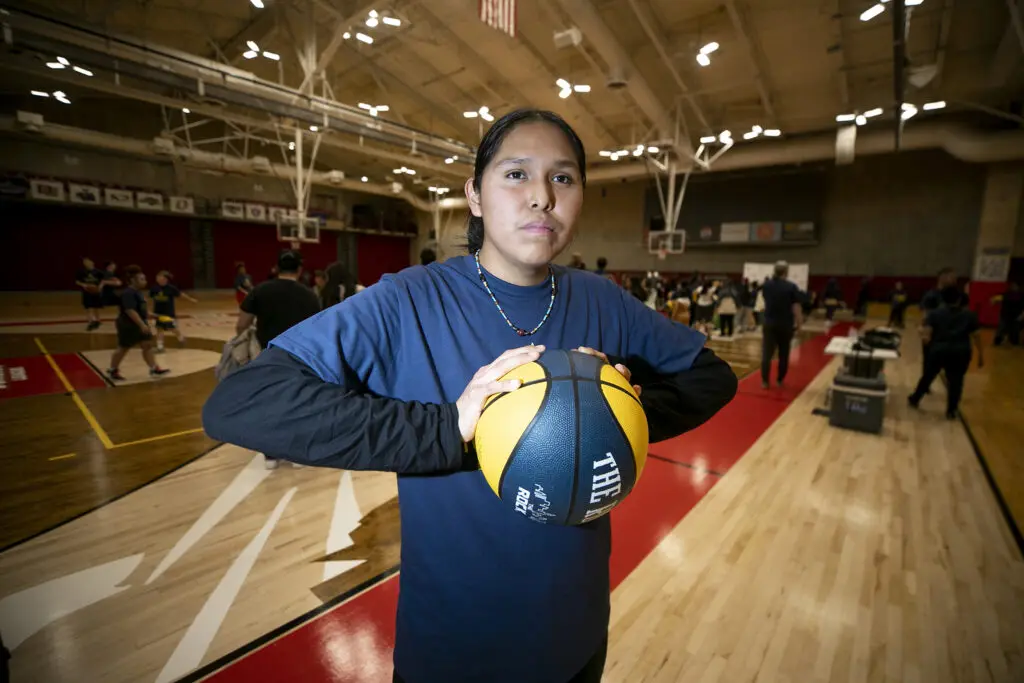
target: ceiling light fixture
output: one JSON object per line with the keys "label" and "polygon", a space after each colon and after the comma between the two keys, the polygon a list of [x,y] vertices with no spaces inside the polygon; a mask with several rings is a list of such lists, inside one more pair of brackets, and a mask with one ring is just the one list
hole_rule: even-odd
{"label": "ceiling light fixture", "polygon": [[781,130],[777,129],[765,129],[762,134],[767,137],[777,137],[781,136]]}
{"label": "ceiling light fixture", "polygon": [[318,132],[319,130],[318,126],[314,125],[310,125],[309,130],[312,132]]}
{"label": "ceiling light fixture", "polygon": [[58,101],[65,104],[69,104],[71,103],[63,91],[55,91],[53,94],[54,98]]}
{"label": "ceiling light fixture", "polygon": [[700,143],[705,144],[710,144],[716,142],[717,138],[713,135],[709,136],[704,136],[699,139]]}
{"label": "ceiling light fixture", "polygon": [[885,8],[883,4],[877,3],[860,14],[860,20],[863,22],[869,21],[884,12]]}
{"label": "ceiling light fixture", "polygon": [[372,18],[378,18],[379,14],[375,9],[371,9],[368,13],[369,17]]}
{"label": "ceiling light fixture", "polygon": [[259,48],[257,43],[251,40],[247,40],[246,44],[249,49],[253,51],[259,52],[260,48]]}
{"label": "ceiling light fixture", "polygon": [[883,112],[883,108],[874,108],[863,113],[866,118],[870,118],[881,115]]}
{"label": "ceiling light fixture", "polygon": [[719,43],[713,41],[703,46],[700,50],[700,54],[708,55],[718,50],[720,46],[719,47]]}
{"label": "ceiling light fixture", "polygon": [[65,66],[69,66],[71,64],[70,63],[66,58],[58,56],[56,61]]}
{"label": "ceiling light fixture", "polygon": [[560,88],[559,97],[566,100],[574,91],[578,93],[588,93],[591,91],[591,87],[586,84],[572,84],[565,79],[561,78],[556,80],[556,85]]}
{"label": "ceiling light fixture", "polygon": [[639,144],[633,151],[633,156],[639,156],[643,154],[645,149],[645,147],[643,144]]}
{"label": "ceiling light fixture", "polygon": [[392,170],[394,174],[401,174],[416,175],[416,171],[403,166],[400,168]]}
{"label": "ceiling light fixture", "polygon": [[243,57],[248,60],[248,59],[252,59],[258,56],[258,52],[250,50],[243,53]]}
{"label": "ceiling light fixture", "polygon": [[189,108],[185,107],[187,108],[182,108],[182,112],[183,114],[187,114],[191,113]]}
{"label": "ceiling light fixture", "polygon": [[50,97],[49,93],[42,91],[32,90],[31,93],[34,96],[45,98],[49,98]]}
{"label": "ceiling light fixture", "polygon": [[923,110],[928,111],[936,110],[941,109],[946,107],[946,101],[935,101],[934,102],[930,102],[923,105]]}
{"label": "ceiling light fixture", "polygon": [[264,9],[265,6],[263,0],[250,0],[251,4],[257,9]]}
{"label": "ceiling light fixture", "polygon": [[658,154],[660,150],[657,146],[648,146],[647,148],[647,152],[651,154]]}
{"label": "ceiling light fixture", "polygon": [[75,65],[77,66],[73,66],[73,70],[79,73],[88,77],[92,77],[94,73],[82,67]]}
{"label": "ceiling light fixture", "polygon": [[855,114],[842,114],[836,116],[836,122],[851,122],[855,120],[856,116]]}
{"label": "ceiling light fixture", "polygon": [[702,53],[697,53],[696,60],[701,66],[705,67],[710,65],[711,61],[707,55]]}
{"label": "ceiling light fixture", "polygon": [[389,105],[380,105],[372,106],[368,104],[362,103],[358,103],[359,108],[366,110],[370,115],[374,117],[378,116],[378,112],[384,112],[389,111]]}
{"label": "ceiling light fixture", "polygon": [[719,142],[723,144],[732,143],[732,138],[731,131],[727,130],[721,132],[718,138]]}
{"label": "ceiling light fixture", "polygon": [[367,35],[357,31],[356,36],[357,40],[367,44],[373,44],[373,38]]}
{"label": "ceiling light fixture", "polygon": [[862,126],[866,124],[867,120],[865,116],[863,115],[857,115],[855,118],[855,122],[857,126]]}
{"label": "ceiling light fixture", "polygon": [[351,33],[347,31],[343,33],[343,39],[347,40],[351,38]]}
{"label": "ceiling light fixture", "polygon": [[752,131],[746,133],[742,136],[744,140],[749,140],[758,137],[759,133]]}
{"label": "ceiling light fixture", "polygon": [[365,183],[368,182],[368,177],[366,176],[362,176],[361,178],[361,182]]}
{"label": "ceiling light fixture", "polygon": [[902,108],[901,116],[901,120],[905,121],[911,118],[918,113],[918,109],[915,105],[908,103],[903,103]]}
{"label": "ceiling light fixture", "polygon": [[382,18],[382,22],[387,25],[395,27],[401,27],[401,19],[395,17],[386,16]]}
{"label": "ceiling light fixture", "polygon": [[46,63],[47,68],[48,67],[55,70],[64,69],[65,65],[59,62],[50,62]]}
{"label": "ceiling light fixture", "polygon": [[377,27],[379,22],[377,18],[371,17],[366,20],[365,24],[369,27],[373,28]]}
{"label": "ceiling light fixture", "polygon": [[294,142],[290,142],[288,146],[289,148],[289,150],[294,151],[296,146]]}
{"label": "ceiling light fixture", "polygon": [[271,52],[267,51],[263,51],[263,57],[273,61],[280,61],[280,56],[276,53]]}

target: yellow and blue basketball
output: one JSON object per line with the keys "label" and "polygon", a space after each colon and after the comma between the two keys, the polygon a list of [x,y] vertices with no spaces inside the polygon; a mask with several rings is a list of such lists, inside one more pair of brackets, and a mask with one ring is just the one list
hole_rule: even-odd
{"label": "yellow and blue basketball", "polygon": [[544,352],[537,361],[522,365],[501,378],[522,380],[520,388],[488,398],[476,429],[475,446],[481,468],[490,487],[508,508],[536,522],[576,526],[605,516],[631,492],[645,465],[649,437],[647,420],[639,400],[628,381],[613,367],[598,357],[575,351],[552,350]]}

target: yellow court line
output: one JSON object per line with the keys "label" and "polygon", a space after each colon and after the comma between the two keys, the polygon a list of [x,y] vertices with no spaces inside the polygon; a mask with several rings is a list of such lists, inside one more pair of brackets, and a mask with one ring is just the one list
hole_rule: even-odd
{"label": "yellow court line", "polygon": [[48,458],[48,460],[53,461],[62,460],[71,458],[75,457],[76,453],[70,453],[64,455],[56,456]]}
{"label": "yellow court line", "polygon": [[37,346],[44,355],[53,370],[69,393],[83,415],[94,431],[97,435],[104,447],[109,449],[115,446],[91,412],[78,395],[74,388],[45,347],[39,338],[34,339]]}
{"label": "yellow court line", "polygon": [[109,448],[113,449],[142,444],[195,433],[203,431],[202,427],[168,434],[167,434],[131,441],[110,446]]}

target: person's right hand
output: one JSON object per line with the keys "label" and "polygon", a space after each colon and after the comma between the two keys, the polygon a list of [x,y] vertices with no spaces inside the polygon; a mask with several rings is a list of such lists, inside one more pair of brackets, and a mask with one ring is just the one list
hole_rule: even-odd
{"label": "person's right hand", "polygon": [[457,401],[459,428],[464,442],[468,443],[473,439],[476,427],[485,402],[491,395],[517,389],[522,382],[518,379],[498,381],[505,374],[518,367],[538,359],[545,348],[544,346],[528,346],[507,350],[495,360],[477,371]]}

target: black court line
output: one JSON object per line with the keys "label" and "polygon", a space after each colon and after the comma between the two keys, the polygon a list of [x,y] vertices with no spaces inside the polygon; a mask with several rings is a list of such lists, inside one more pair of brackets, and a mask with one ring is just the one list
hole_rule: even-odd
{"label": "black court line", "polygon": [[21,545],[72,522],[121,499],[164,478],[208,454],[223,444],[219,442],[169,470],[157,476],[75,515],[0,548],[0,554]]}
{"label": "black court line", "polygon": [[725,474],[711,469],[699,467],[692,464],[649,453],[646,457],[651,458],[675,465],[691,469],[696,471],[705,472],[712,474],[720,478],[725,476]]}
{"label": "black court line", "polygon": [[112,388],[116,386],[113,381],[82,353],[78,352],[76,355],[85,363],[104,381],[107,386]]}
{"label": "black court line", "polygon": [[220,671],[237,661],[286,635],[331,610],[360,593],[368,590],[381,583],[399,571],[399,564],[384,571],[307,612],[293,619],[229,653],[177,680],[176,683],[195,683]]}
{"label": "black court line", "polygon": [[979,445],[974,436],[966,419],[960,414],[960,421],[964,428],[982,470],[1004,519],[1007,524],[1014,539],[1021,557],[1024,557],[1024,537],[991,471]]}

